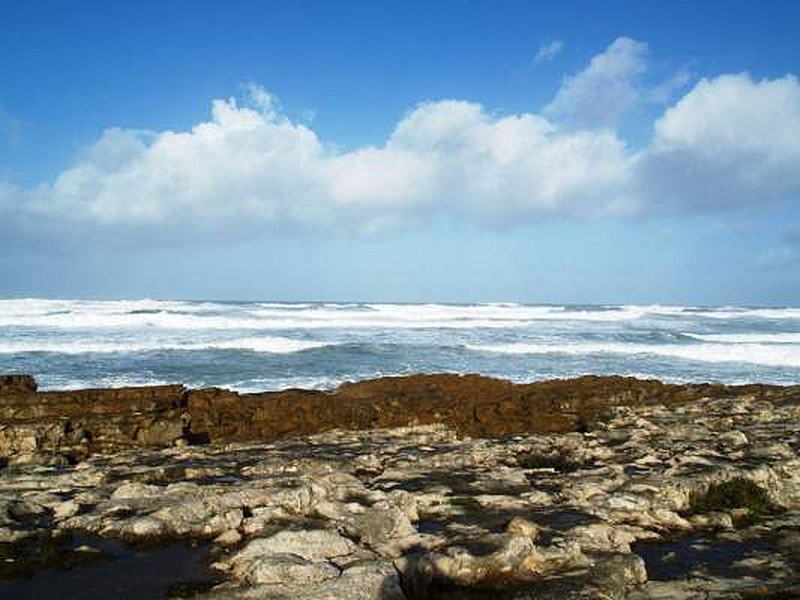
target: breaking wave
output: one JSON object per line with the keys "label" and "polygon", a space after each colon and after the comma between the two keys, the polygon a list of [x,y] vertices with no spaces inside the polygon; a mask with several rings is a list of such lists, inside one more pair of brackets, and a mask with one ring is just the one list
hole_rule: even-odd
{"label": "breaking wave", "polygon": [[783,345],[751,344],[744,346],[727,344],[669,345],[654,345],[630,343],[579,343],[568,344],[513,343],[505,344],[467,345],[470,350],[506,354],[520,354],[541,355],[548,354],[593,355],[611,354],[635,356],[640,355],[647,355],[713,363],[724,363],[728,362],[787,367],[800,367],[800,344],[796,347],[787,347]]}
{"label": "breaking wave", "polygon": [[19,341],[0,342],[0,354],[7,354],[39,352],[70,354],[99,353],[124,353],[166,351],[233,350],[281,354],[299,352],[311,349],[334,345],[333,343],[276,337],[261,338],[260,337],[245,338],[202,342],[178,341],[132,341],[128,340],[110,341],[77,340],[71,341],[42,340],[36,341]]}

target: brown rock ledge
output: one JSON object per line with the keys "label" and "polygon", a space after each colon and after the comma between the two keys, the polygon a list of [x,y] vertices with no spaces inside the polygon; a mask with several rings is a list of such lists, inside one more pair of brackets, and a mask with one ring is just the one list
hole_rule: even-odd
{"label": "brown rock ledge", "polygon": [[677,385],[633,378],[587,376],[574,379],[519,384],[477,375],[434,374],[384,378],[343,385],[332,391],[288,390],[247,395],[216,388],[190,390],[180,385],[39,392],[34,378],[24,375],[0,375],[0,459],[3,463],[39,461],[76,462],[95,452],[108,453],[135,447],[163,447],[175,444],[261,440],[266,441],[313,434],[333,429],[357,430],[441,423],[455,430],[460,436],[497,437],[527,433],[567,432],[591,428],[596,419],[613,406],[673,405],[725,397],[777,401],[800,400],[800,386],[785,387],[762,385],[728,386],[713,384]]}

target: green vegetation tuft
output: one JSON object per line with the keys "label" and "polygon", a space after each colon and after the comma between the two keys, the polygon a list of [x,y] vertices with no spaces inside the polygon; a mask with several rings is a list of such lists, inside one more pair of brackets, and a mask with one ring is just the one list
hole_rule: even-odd
{"label": "green vegetation tuft", "polygon": [[475,499],[471,497],[467,496],[456,496],[449,499],[450,504],[455,507],[460,507],[472,511],[478,511],[483,509],[483,506]]}
{"label": "green vegetation tuft", "polygon": [[739,477],[717,484],[712,484],[704,494],[693,493],[690,497],[690,513],[706,513],[716,511],[725,511],[736,508],[748,508],[750,518],[757,518],[775,509],[766,490],[751,480]]}
{"label": "green vegetation tuft", "polygon": [[558,454],[551,455],[535,454],[524,454],[516,456],[517,464],[524,469],[536,469],[551,468],[560,473],[571,473],[583,467],[580,463],[564,455]]}

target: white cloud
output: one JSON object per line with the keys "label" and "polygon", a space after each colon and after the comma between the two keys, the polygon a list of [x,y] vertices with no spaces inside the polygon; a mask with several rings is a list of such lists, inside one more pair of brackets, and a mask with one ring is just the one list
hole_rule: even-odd
{"label": "white cloud", "polygon": [[534,218],[542,214],[583,214],[622,210],[627,205],[624,196],[630,159],[621,141],[611,132],[562,132],[539,115],[525,114],[498,118],[489,115],[480,105],[456,100],[421,104],[398,123],[385,145],[339,153],[323,144],[309,127],[291,122],[275,110],[277,103],[264,90],[254,90],[258,102],[243,107],[233,99],[213,101],[211,119],[185,132],[155,132],[108,129],[74,166],[60,174],[54,182],[30,193],[28,210],[41,219],[102,227],[188,227],[208,232],[266,228],[374,232],[399,223],[407,223],[440,210],[483,222],[500,223]]}
{"label": "white cloud", "polygon": [[655,124],[657,146],[664,148],[691,146],[710,156],[730,149],[734,144],[739,151],[770,155],[775,160],[785,160],[783,153],[788,150],[792,153],[791,160],[796,160],[800,147],[800,97],[797,77],[789,75],[779,79],[754,82],[748,74],[737,74],[702,80]]}
{"label": "white cloud", "polygon": [[148,132],[108,129],[75,166],[61,173],[52,185],[41,188],[34,194],[31,210],[42,217],[106,225],[157,225],[183,222],[205,229],[227,228],[242,223],[263,225],[279,221],[286,224],[326,218],[315,206],[321,185],[318,163],[322,154],[322,147],[314,132],[302,125],[292,124],[276,113],[265,91],[256,108],[239,106],[234,99],[213,101],[211,121],[198,124],[186,132]]}
{"label": "white cloud", "polygon": [[678,206],[690,210],[717,210],[746,205],[757,205],[783,198],[789,194],[800,192],[800,84],[795,76],[789,75],[778,79],[755,81],[746,73],[702,80],[654,124],[654,138],[649,148],[642,155],[638,171],[642,187],[649,190],[649,202],[668,209]]}
{"label": "white cloud", "polygon": [[546,43],[542,43],[539,48],[534,58],[534,62],[548,62],[552,60],[564,49],[565,45],[563,41],[558,39]]}
{"label": "white cloud", "polygon": [[664,104],[671,100],[678,91],[688,85],[692,79],[692,73],[685,68],[678,71],[666,80],[656,84],[646,91],[645,98],[648,101],[655,104]]}
{"label": "white cloud", "polygon": [[591,59],[589,65],[576,75],[565,78],[555,97],[544,109],[544,114],[552,119],[579,127],[591,128],[615,125],[623,114],[641,100],[641,91],[637,81],[646,70],[646,62],[648,50],[647,44],[628,38],[622,37],[616,39],[605,51]]}
{"label": "white cloud", "polygon": [[575,128],[555,117],[571,106],[573,118],[606,82],[610,98],[625,106],[653,89],[637,86],[636,78],[645,68],[646,45],[621,37],[593,59],[582,73],[568,80],[544,112],[494,116],[477,103],[451,99],[420,104],[399,121],[383,144],[344,151],[321,140],[309,126],[287,119],[274,95],[252,84],[245,87],[245,100],[214,100],[210,118],[185,131],[108,130],[54,181],[26,191],[0,183],[0,208],[9,216],[4,227],[13,227],[14,220],[68,236],[96,232],[113,235],[232,237],[274,231],[313,231],[340,234],[369,234],[421,222],[437,214],[486,226],[514,226],[552,214],[583,218],[606,214],[723,210],[750,207],[800,194],[800,84],[795,76],[757,82],[746,75],[727,75],[700,81],[654,123],[652,140],[643,148],[631,148],[612,126],[615,108],[598,107],[594,127]]}
{"label": "white cloud", "polygon": [[426,162],[435,166],[429,193],[432,199],[447,206],[451,211],[465,213],[481,222],[499,223],[524,221],[545,214],[563,214],[580,215],[619,211],[626,206],[625,191],[627,183],[628,159],[622,142],[611,132],[563,132],[539,115],[525,114],[496,118],[489,116],[479,105],[462,102],[448,101],[421,105],[398,125],[387,146],[428,158]]}

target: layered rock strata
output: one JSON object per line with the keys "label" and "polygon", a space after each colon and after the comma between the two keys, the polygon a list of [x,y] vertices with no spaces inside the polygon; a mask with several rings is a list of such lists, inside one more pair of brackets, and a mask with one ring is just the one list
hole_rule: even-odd
{"label": "layered rock strata", "polygon": [[675,405],[724,397],[780,400],[800,397],[800,387],[696,385],[674,385],[623,377],[584,377],[572,380],[542,382],[523,385],[476,375],[422,375],[405,377],[385,378],[344,385],[332,391],[291,390],[247,395],[220,389],[189,390],[180,385],[113,389],[37,392],[34,379],[26,376],[0,376],[0,463],[42,461],[73,463],[96,452],[109,453],[136,447],[166,447],[178,444],[258,440],[267,441],[314,434],[334,429],[358,430],[444,423],[460,436],[493,437],[539,432],[564,432],[588,429],[611,406]]}

